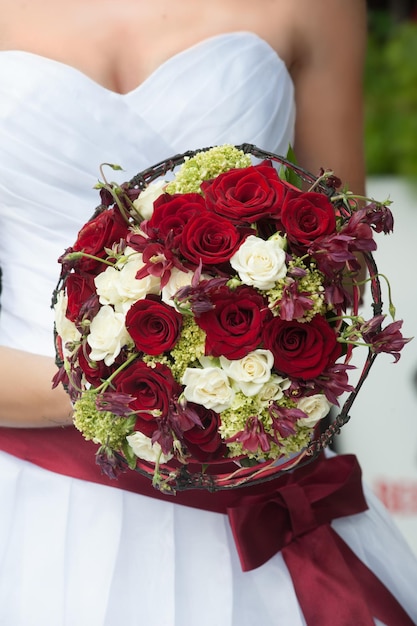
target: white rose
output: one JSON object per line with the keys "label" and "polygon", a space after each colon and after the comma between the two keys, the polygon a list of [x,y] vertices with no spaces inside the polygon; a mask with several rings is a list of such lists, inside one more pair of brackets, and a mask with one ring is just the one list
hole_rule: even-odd
{"label": "white rose", "polygon": [[264,402],[268,404],[273,401],[279,400],[284,396],[283,392],[291,386],[291,382],[288,378],[284,378],[277,375],[273,375],[262,387],[258,395],[259,402]]}
{"label": "white rose", "polygon": [[161,297],[164,303],[173,307],[175,307],[173,297],[180,288],[191,284],[193,276],[193,272],[190,271],[186,272],[182,271],[177,268],[172,268],[170,278],[167,284],[162,288]]}
{"label": "white rose", "polygon": [[95,277],[94,281],[97,293],[98,294],[100,303],[106,305],[119,303],[119,296],[117,288],[117,282],[119,278],[120,271],[112,266],[108,266],[106,269]]}
{"label": "white rose", "polygon": [[218,412],[225,410],[231,406],[235,395],[226,373],[220,368],[214,367],[200,368],[187,368],[182,378],[182,382],[185,386],[184,395],[187,400]]}
{"label": "white rose", "polygon": [[151,439],[140,432],[136,432],[126,437],[126,438],[135,455],[139,458],[149,462],[155,463],[159,457],[160,463],[165,463],[172,459],[174,455],[168,454],[166,455],[162,453],[160,444],[156,441],[153,445]]}
{"label": "white rose", "polygon": [[298,424],[313,427],[323,418],[328,414],[332,406],[323,394],[318,394],[300,399],[297,405],[297,408],[303,411],[309,417],[298,419]]}
{"label": "white rose", "polygon": [[227,374],[237,385],[246,396],[252,396],[256,395],[270,378],[274,360],[273,354],[268,350],[259,349],[252,352],[240,359],[234,360],[229,360],[221,355],[220,362],[222,367]]}
{"label": "white rose", "polygon": [[134,207],[139,214],[145,219],[150,219],[153,213],[154,207],[154,202],[158,197],[164,193],[165,186],[167,185],[167,181],[157,181],[150,184],[142,191],[138,197],[133,203]]}
{"label": "white rose", "polygon": [[287,270],[285,263],[285,252],[283,248],[283,239],[271,239],[266,241],[253,235],[249,235],[229,261],[238,274],[243,283],[263,290],[273,288],[278,279],[285,277]]}
{"label": "white rose", "polygon": [[115,312],[111,306],[106,305],[101,308],[93,319],[90,325],[90,332],[86,340],[91,347],[90,358],[96,361],[104,360],[105,364],[108,366],[113,364],[123,346],[131,343],[131,339],[125,327],[125,317],[123,313]]}
{"label": "white rose", "polygon": [[103,272],[95,277],[95,284],[100,303],[106,305],[114,305],[116,311],[125,313],[133,303],[149,294],[159,293],[160,281],[158,277],[148,275],[140,280],[136,278],[137,272],[145,266],[142,259],[142,254],[135,252],[132,248],[126,247],[123,259],[117,263],[116,267],[110,266]]}
{"label": "white rose", "polygon": [[81,335],[75,324],[66,317],[66,313],[68,302],[67,295],[62,291],[60,291],[57,296],[57,301],[54,307],[55,321],[56,330],[62,341],[62,347],[64,358],[68,358],[72,352],[67,347],[68,344],[72,344],[77,342],[81,339]]}

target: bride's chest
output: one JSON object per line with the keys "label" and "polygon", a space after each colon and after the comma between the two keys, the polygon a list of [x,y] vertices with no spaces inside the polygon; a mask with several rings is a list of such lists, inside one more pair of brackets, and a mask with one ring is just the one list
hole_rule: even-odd
{"label": "bride's chest", "polygon": [[172,57],[206,39],[223,33],[237,31],[252,31],[269,43],[288,64],[288,30],[285,25],[285,20],[276,20],[272,30],[268,12],[263,12],[257,3],[247,0],[212,0],[208,3],[204,0],[177,0],[175,5],[168,0],[153,0],[149,2],[138,2],[134,0],[69,0],[65,2],[52,0],[36,0],[32,3],[21,3],[14,0],[0,0],[0,8],[6,17],[0,25],[0,50],[21,50],[51,59],[75,68],[105,88],[124,95],[146,80],[155,70]]}
{"label": "bride's chest", "polygon": [[[279,145],[285,152],[292,139],[294,118],[293,85],[286,66],[269,45],[251,32],[234,32],[206,39],[167,60],[143,82],[124,95],[105,88],[74,67],[25,51],[0,51],[0,133],[4,139],[0,147],[0,164],[10,169],[10,163],[14,162],[16,172],[24,172],[29,162],[40,178],[46,164],[57,158],[63,165],[63,178],[56,179],[58,187],[73,186],[73,173],[67,167],[68,163],[77,171],[86,171],[88,164],[96,176],[100,162],[120,163],[124,168],[137,163],[138,155],[150,147],[153,154],[144,160],[150,164],[177,152],[220,143],[254,143],[274,151]],[[155,145],[161,145],[161,150],[154,152]]]}

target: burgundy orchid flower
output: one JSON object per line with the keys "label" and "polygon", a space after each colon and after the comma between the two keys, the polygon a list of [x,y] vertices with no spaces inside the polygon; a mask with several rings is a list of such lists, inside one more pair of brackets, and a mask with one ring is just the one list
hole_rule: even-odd
{"label": "burgundy orchid flower", "polygon": [[240,431],[227,440],[227,443],[236,442],[241,443],[244,448],[250,452],[256,453],[260,448],[263,452],[268,452],[270,449],[270,445],[268,437],[264,429],[263,425],[259,420],[257,416],[251,416],[248,420],[243,431]]}
{"label": "burgundy orchid flower", "polygon": [[340,234],[351,237],[348,247],[351,252],[371,252],[377,250],[377,245],[373,238],[373,233],[372,229],[368,223],[367,217],[365,209],[360,209],[353,214],[348,222],[341,229]]}
{"label": "burgundy orchid flower", "polygon": [[401,331],[403,320],[395,321],[387,325],[384,329],[380,330],[380,325],[385,316],[380,314],[365,324],[367,326],[362,328],[362,334],[363,340],[370,345],[373,353],[378,354],[384,352],[390,354],[394,357],[394,363],[400,359],[400,352],[403,348],[412,338],[404,338]]}
{"label": "burgundy orchid flower", "polygon": [[335,364],[326,369],[326,371],[321,374],[319,378],[315,379],[314,383],[319,390],[323,392],[330,403],[338,406],[339,402],[338,398],[344,393],[354,391],[354,387],[349,384],[348,376],[347,372],[357,368],[353,365],[338,363]]}
{"label": "burgundy orchid flower", "polygon": [[333,234],[319,238],[310,245],[308,252],[316,261],[318,269],[324,274],[329,277],[333,277],[335,273],[339,272],[345,268],[346,264],[355,261],[355,257],[350,247],[354,240],[354,236],[344,233],[335,233]]}
{"label": "burgundy orchid flower", "polygon": [[184,432],[188,431],[195,426],[203,427],[198,411],[194,408],[192,404],[185,401],[177,400],[173,400],[173,410],[171,416],[171,420],[175,431],[179,436]]}
{"label": "burgundy orchid flower", "polygon": [[364,209],[367,223],[378,233],[383,232],[384,234],[388,234],[392,232],[394,227],[394,220],[392,212],[387,206],[374,203],[369,203]]}
{"label": "burgundy orchid flower", "polygon": [[201,276],[202,265],[201,261],[199,266],[194,273],[191,284],[183,287],[178,290],[175,295],[175,300],[181,303],[189,302],[195,316],[198,317],[203,313],[212,310],[214,306],[211,300],[210,295],[219,288],[225,285],[228,281],[228,277],[224,277],[200,280]]}
{"label": "burgundy orchid flower", "polygon": [[284,289],[280,302],[279,312],[281,319],[288,321],[302,318],[305,312],[311,309],[314,303],[312,299],[309,297],[307,292],[298,292],[298,283],[292,279],[289,279]]}
{"label": "burgundy orchid flower", "polygon": [[136,279],[142,279],[149,275],[159,277],[161,281],[161,289],[167,284],[170,278],[172,269],[175,267],[182,271],[186,271],[185,267],[181,262],[173,247],[174,243],[172,234],[163,241],[156,239],[148,238],[142,234],[137,232],[128,234],[127,242],[132,248],[138,252],[142,253],[142,260],[145,266],[139,270],[136,275]]}
{"label": "burgundy orchid flower", "polygon": [[146,236],[142,233],[138,232],[129,232],[126,238],[127,244],[137,252],[143,252],[149,244],[152,241],[156,243],[159,241],[155,238],[156,239],[151,239]]}
{"label": "burgundy orchid flower", "polygon": [[54,390],[60,383],[64,386],[69,396],[72,403],[74,403],[81,395],[80,388],[81,390],[82,370],[76,363],[75,356],[71,356],[69,360],[71,364],[71,369],[70,371],[71,375],[69,375],[65,366],[61,366],[57,371],[52,380],[52,387]]}
{"label": "burgundy orchid flower", "polygon": [[142,279],[149,275],[159,277],[161,281],[161,289],[168,283],[172,270],[175,266],[184,269],[172,251],[160,243],[150,243],[146,248],[143,253],[142,259],[144,263],[144,267],[139,270],[136,275],[136,279]]}
{"label": "burgundy orchid flower", "polygon": [[129,403],[133,400],[133,396],[123,393],[112,391],[107,391],[97,395],[96,400],[96,408],[100,411],[108,411],[121,417],[126,417],[132,415],[132,409]]}
{"label": "burgundy orchid flower", "polygon": [[171,427],[169,423],[169,419],[163,419],[157,420],[158,424],[158,429],[154,431],[151,440],[153,444],[157,442],[161,447],[163,454],[167,455],[171,454],[173,446],[174,439]]}
{"label": "burgundy orchid flower", "polygon": [[117,456],[114,453],[109,447],[105,446],[101,446],[96,454],[96,463],[100,468],[103,474],[104,474],[109,478],[114,480],[117,479],[120,474],[126,471],[126,468],[121,459]]}
{"label": "burgundy orchid flower", "polygon": [[[272,418],[274,432],[279,434],[283,438],[296,434],[295,424],[300,419],[308,417],[302,410],[295,408],[290,408],[278,406],[276,403],[272,403],[269,408],[269,412]],[[275,442],[280,443],[278,437]]]}
{"label": "burgundy orchid flower", "polygon": [[342,282],[344,277],[343,274],[338,274],[332,282],[325,284],[324,289],[324,294],[325,302],[336,309],[341,309],[345,311],[352,305],[353,300],[352,295],[345,287]]}

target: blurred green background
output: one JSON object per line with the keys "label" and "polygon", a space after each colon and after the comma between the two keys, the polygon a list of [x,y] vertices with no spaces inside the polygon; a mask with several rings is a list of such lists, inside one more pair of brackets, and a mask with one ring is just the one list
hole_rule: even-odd
{"label": "blurred green background", "polygon": [[365,73],[365,148],[367,171],[369,175],[400,175],[417,181],[417,2],[408,0],[368,1],[368,46]]}

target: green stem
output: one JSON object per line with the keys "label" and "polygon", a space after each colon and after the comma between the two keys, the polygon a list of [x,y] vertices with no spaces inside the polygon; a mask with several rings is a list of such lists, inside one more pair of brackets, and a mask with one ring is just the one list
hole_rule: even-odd
{"label": "green stem", "polygon": [[340,343],[357,347],[366,347],[371,349],[373,347],[372,344],[366,343],[367,342],[353,341],[345,338],[339,337],[338,336],[337,341]]}
{"label": "green stem", "polygon": [[349,199],[357,200],[361,200],[368,203],[372,202],[376,205],[381,207],[385,206],[389,206],[393,202],[388,199],[382,202],[369,197],[363,195],[355,194],[349,191],[346,191],[331,197],[331,202],[336,202],[341,200],[348,204]]}
{"label": "green stem", "polygon": [[308,192],[310,192],[314,191],[314,189],[318,187],[322,181],[326,181],[327,178],[334,175],[334,172],[329,170],[329,171],[324,172],[320,177],[318,177],[308,190]]}
{"label": "green stem", "polygon": [[70,261],[74,260],[78,260],[80,258],[88,258],[104,264],[115,268],[116,264],[112,262],[102,258],[80,251],[76,251],[78,252],[72,252],[65,255],[64,259]]}
{"label": "green stem", "polygon": [[121,171],[124,169],[120,166],[115,164],[107,163],[101,163],[99,167],[99,170],[105,185],[109,185],[109,184],[104,173],[104,168],[105,166],[109,167],[114,171]]}
{"label": "green stem", "polygon": [[125,208],[122,203],[118,194],[116,191],[122,189],[118,185],[112,184],[107,184],[103,187],[111,194],[114,201],[117,206],[118,207],[123,218],[129,225],[129,216],[126,212]]}
{"label": "green stem", "polygon": [[98,387],[94,390],[98,393],[97,394],[105,391],[111,383],[114,378],[129,365],[138,357],[138,353],[135,352],[130,355],[110,376]]}
{"label": "green stem", "polygon": [[386,283],[388,292],[389,310],[389,312],[393,320],[395,320],[396,309],[392,299],[392,295],[391,286],[389,281],[386,275],[379,273],[378,272],[378,277],[380,277],[384,279]]}

